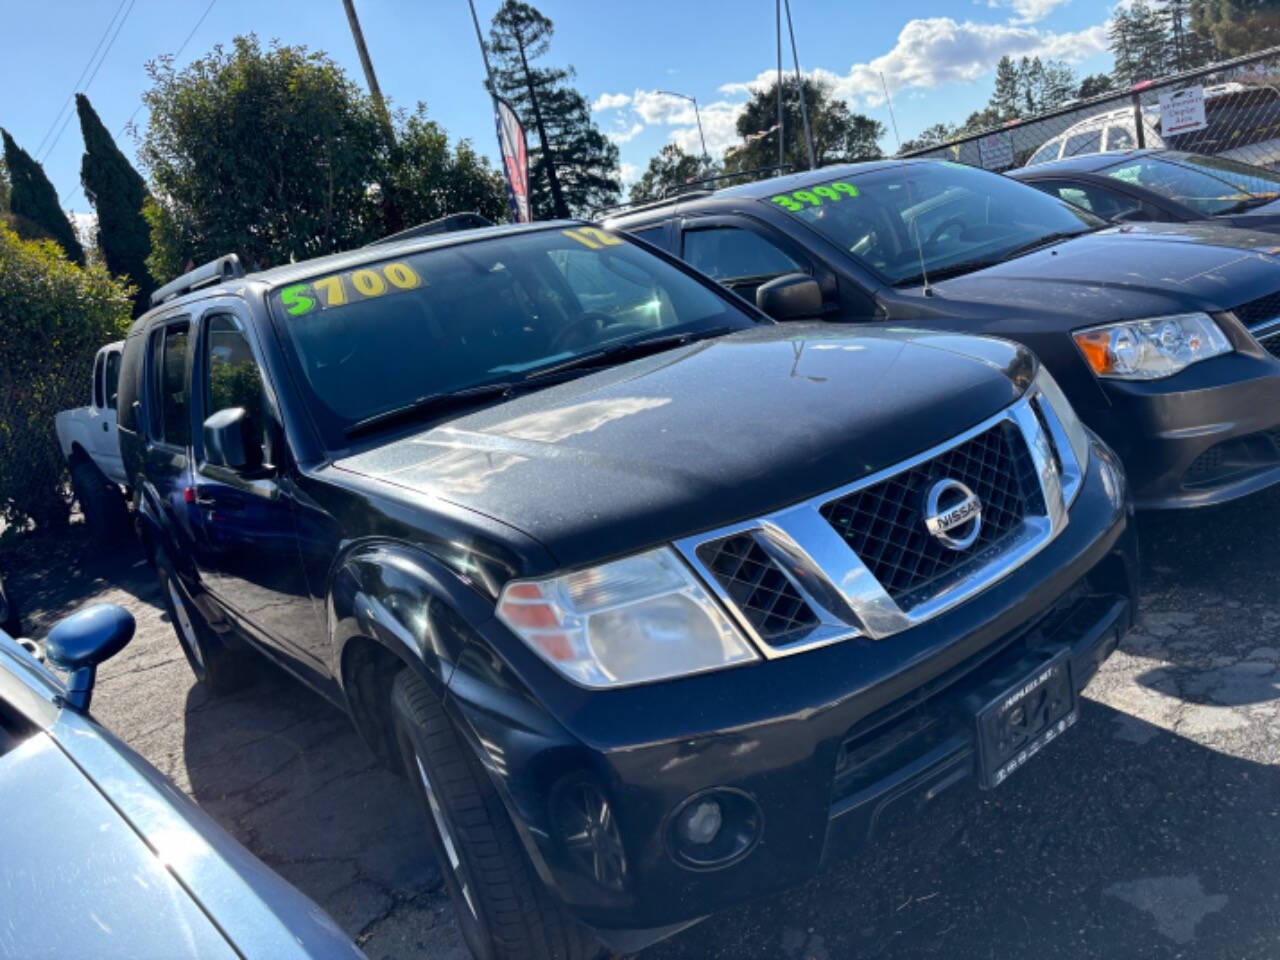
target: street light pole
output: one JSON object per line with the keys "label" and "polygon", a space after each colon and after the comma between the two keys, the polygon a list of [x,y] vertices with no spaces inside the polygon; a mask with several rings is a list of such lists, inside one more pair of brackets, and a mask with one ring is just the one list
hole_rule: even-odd
{"label": "street light pole", "polygon": [[701,143],[703,160],[704,164],[709,165],[710,159],[706,144],[700,117],[700,112],[695,97],[671,91],[658,90],[657,93],[682,99],[687,100],[693,104]]}

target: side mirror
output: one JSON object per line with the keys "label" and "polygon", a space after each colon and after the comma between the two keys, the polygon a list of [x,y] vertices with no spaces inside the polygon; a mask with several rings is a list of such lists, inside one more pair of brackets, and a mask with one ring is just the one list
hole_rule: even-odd
{"label": "side mirror", "polygon": [[62,620],[52,629],[45,642],[45,655],[48,662],[68,672],[66,703],[71,708],[80,711],[88,711],[96,675],[96,667],[122,650],[134,635],[135,621],[131,614],[122,607],[112,604],[96,604]]}
{"label": "side mirror", "polygon": [[756,293],[756,306],[775,320],[788,321],[819,318],[823,311],[823,301],[820,287],[814,279],[804,274],[796,273],[779,277],[760,286]]}
{"label": "side mirror", "polygon": [[206,461],[211,465],[223,467],[239,473],[246,473],[258,470],[263,466],[263,453],[260,435],[252,419],[243,407],[232,407],[221,410],[207,418],[203,425],[203,441]]}

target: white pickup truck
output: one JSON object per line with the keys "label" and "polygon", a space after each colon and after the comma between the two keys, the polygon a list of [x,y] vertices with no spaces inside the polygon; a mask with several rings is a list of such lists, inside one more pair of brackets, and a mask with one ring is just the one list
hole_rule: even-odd
{"label": "white pickup truck", "polygon": [[120,487],[126,483],[117,434],[117,395],[123,340],[104,345],[95,358],[90,401],[87,406],[59,412],[55,421],[56,431],[63,454],[67,458],[74,491],[92,538],[100,542],[110,541],[128,528],[128,510]]}

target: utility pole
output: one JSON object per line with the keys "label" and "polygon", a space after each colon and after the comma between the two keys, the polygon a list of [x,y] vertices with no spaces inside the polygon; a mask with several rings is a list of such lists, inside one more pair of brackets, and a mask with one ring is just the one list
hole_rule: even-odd
{"label": "utility pole", "polygon": [[776,29],[777,51],[777,82],[776,86],[777,102],[778,165],[780,174],[785,161],[784,152],[783,81],[781,23],[781,12],[782,0],[776,0]]}
{"label": "utility pole", "polygon": [[[389,114],[378,83],[354,6],[353,0],[342,0],[369,90],[379,115],[388,149],[394,154],[396,147],[395,137]],[[389,181],[381,184],[384,215],[388,232],[396,232],[404,226],[399,208],[393,196],[393,189]]]}
{"label": "utility pole", "polygon": [[657,91],[657,93],[686,100],[692,103],[695,111],[695,117],[697,122],[702,149],[702,158],[704,166],[709,166],[710,162],[710,158],[706,146],[698,105],[695,97],[671,91],[663,90]]}
{"label": "utility pole", "polygon": [[816,169],[816,158],[806,101],[798,59],[798,54],[795,39],[789,0],[784,0],[788,28],[793,55],[797,87],[809,160],[810,169]]}

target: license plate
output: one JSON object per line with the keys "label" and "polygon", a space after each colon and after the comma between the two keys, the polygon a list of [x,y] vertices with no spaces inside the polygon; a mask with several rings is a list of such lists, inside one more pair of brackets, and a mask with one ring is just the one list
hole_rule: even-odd
{"label": "license plate", "polygon": [[1038,667],[979,710],[976,717],[980,784],[985,790],[996,787],[1075,723],[1078,718],[1078,704],[1071,673],[1068,652],[1064,650]]}

